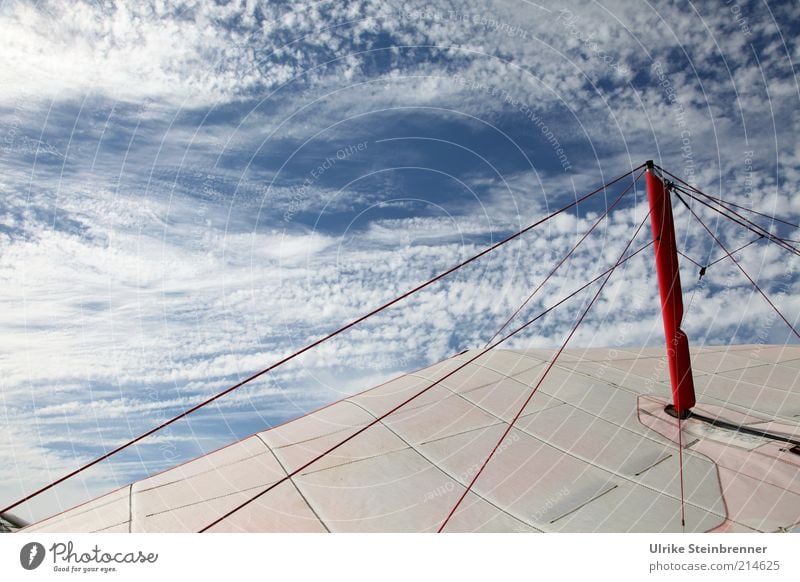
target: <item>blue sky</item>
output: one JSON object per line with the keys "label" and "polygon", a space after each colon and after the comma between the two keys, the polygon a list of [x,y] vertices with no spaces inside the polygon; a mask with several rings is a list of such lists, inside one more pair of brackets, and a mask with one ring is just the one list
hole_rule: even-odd
{"label": "blue sky", "polygon": [[[372,308],[649,157],[708,192],[796,222],[800,210],[798,31],[800,9],[792,2],[564,2],[555,7],[529,2],[230,2],[1,2],[0,7],[0,356],[2,417],[0,499],[10,501]],[[31,505],[30,518],[146,475],[406,371],[483,344],[617,194],[616,188],[587,204],[367,323]],[[683,262],[684,289],[693,299],[684,325],[693,344],[787,342],[790,334],[734,268],[720,262],[696,288],[697,268]],[[574,341],[575,345],[658,345],[662,337],[650,256],[645,254],[617,273]],[[533,314],[607,267],[645,214],[644,191],[637,187],[525,313]],[[795,258],[761,242],[742,253],[742,261],[793,322],[800,311]],[[586,295],[514,340],[513,346],[556,346],[563,340]],[[674,209],[683,250],[702,263],[720,253],[682,207]],[[697,210],[731,247],[749,240],[742,231]],[[797,233],[775,223],[776,232],[797,238]]]}

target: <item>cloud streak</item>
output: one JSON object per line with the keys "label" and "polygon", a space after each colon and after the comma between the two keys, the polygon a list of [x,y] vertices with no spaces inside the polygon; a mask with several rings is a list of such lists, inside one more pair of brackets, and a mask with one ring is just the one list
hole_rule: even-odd
{"label": "cloud streak", "polygon": [[[282,357],[650,157],[714,195],[795,220],[800,212],[800,155],[797,148],[796,7],[742,4],[740,13],[676,3],[632,10],[624,3],[568,3],[556,10],[523,2],[443,3],[320,2],[311,4],[163,2],[101,4],[75,1],[66,3],[4,2],[0,8],[4,58],[0,66],[0,287],[0,384],[5,425],[0,457],[13,475],[0,484],[0,497],[12,498]],[[378,382],[485,342],[620,191],[612,189],[586,204],[237,393],[213,409],[31,509],[43,514]],[[716,264],[698,285],[695,266],[681,262],[688,307],[685,327],[693,343],[788,342],[788,333],[732,265]],[[619,269],[574,340],[575,345],[659,345],[661,336],[651,255],[646,251]],[[638,187],[569,261],[520,317],[530,317],[609,266],[646,213],[644,191]],[[800,312],[794,261],[763,241],[742,252],[742,262],[788,315]],[[509,343],[511,347],[557,346],[576,318],[586,294]],[[681,249],[704,265],[720,255],[705,232],[678,203],[675,212]],[[731,249],[749,240],[741,229],[695,207]],[[776,223],[769,227],[788,237],[797,234]]]}

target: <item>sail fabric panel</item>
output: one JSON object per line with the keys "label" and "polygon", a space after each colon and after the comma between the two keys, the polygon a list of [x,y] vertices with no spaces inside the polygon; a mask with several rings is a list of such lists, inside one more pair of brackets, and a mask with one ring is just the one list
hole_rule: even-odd
{"label": "sail fabric panel", "polygon": [[[435,532],[462,495],[540,377],[553,350],[497,350],[469,364],[378,422],[379,418],[476,355],[474,350],[410,373],[103,496],[28,527],[21,531],[197,531],[241,505],[209,531],[219,532],[264,531],[307,532]],[[578,348],[565,350],[448,523],[446,531],[582,532],[681,531],[677,421],[663,410],[671,395],[662,348]],[[686,531],[774,531],[792,529],[800,520],[800,456],[789,451],[785,443],[737,433],[690,418],[682,422]],[[699,412],[790,436],[800,431],[795,414],[800,414],[800,348],[775,345],[693,348]]]}

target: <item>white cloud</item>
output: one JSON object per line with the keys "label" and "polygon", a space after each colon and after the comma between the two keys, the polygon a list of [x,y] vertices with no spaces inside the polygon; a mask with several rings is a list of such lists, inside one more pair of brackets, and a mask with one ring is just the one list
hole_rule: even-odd
{"label": "white cloud", "polygon": [[[520,2],[405,4],[399,8],[378,2],[333,2],[283,7],[260,3],[153,2],[115,4],[6,2],[0,9],[4,56],[0,63],[2,175],[0,203],[0,386],[7,425],[0,458],[13,476],[0,485],[3,496],[26,490],[90,457],[86,445],[118,443],[134,428],[147,428],[154,413],[188,406],[421,282],[507,233],[651,156],[713,193],[775,213],[800,212],[800,160],[796,143],[798,89],[787,53],[797,56],[797,47],[762,10],[750,16],[756,51],[724,10],[695,17],[676,4],[632,11],[626,3],[563,5],[578,19]],[[596,218],[596,208],[578,218],[567,214],[220,403],[221,417],[232,425],[289,416],[461,349],[482,345]],[[710,269],[687,314],[686,328],[693,341],[784,340],[780,325],[735,269],[722,263]],[[662,341],[649,251],[617,272],[573,343],[643,345]],[[620,211],[590,238],[522,316],[531,316],[613,262],[644,213],[640,190],[637,209]],[[401,179],[387,170],[411,158],[433,174],[457,151],[471,161],[454,175],[473,190],[470,198],[444,204],[435,187],[411,194]],[[762,242],[744,252],[743,266],[766,286],[785,313],[799,313],[797,277],[785,278],[786,255]],[[355,179],[374,178],[368,187],[317,180],[299,197],[296,187],[326,152],[369,138],[367,153],[351,161]],[[592,291],[510,342],[519,347],[554,346],[565,336]],[[127,461],[66,493],[71,501],[141,472],[142,460]],[[698,259],[711,249],[708,236],[678,204],[675,215],[686,251]],[[233,435],[216,427],[172,435],[186,456]],[[554,131],[575,168],[570,173],[544,162],[555,150],[534,118]],[[499,134],[520,165],[474,146],[472,137]],[[373,208],[383,210],[349,225],[314,226],[313,220]],[[438,122],[453,144],[426,158],[422,138],[437,137]],[[738,231],[701,213],[732,246]],[[683,281],[689,295],[697,269],[684,263]],[[408,149],[391,150],[384,138],[402,138]],[[665,78],[654,81],[653,61],[661,62]],[[686,157],[683,129],[689,130],[692,156]],[[143,459],[167,463],[145,449]],[[59,506],[52,498],[39,511]]]}

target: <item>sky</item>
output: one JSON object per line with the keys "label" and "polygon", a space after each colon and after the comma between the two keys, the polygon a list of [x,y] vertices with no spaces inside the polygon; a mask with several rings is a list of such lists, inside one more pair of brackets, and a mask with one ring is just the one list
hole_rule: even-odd
{"label": "sky", "polygon": [[[795,223],[800,219],[800,83],[800,7],[794,2],[562,2],[492,1],[170,2],[0,1],[0,419],[0,502],[3,506],[165,420],[649,159],[705,192]],[[626,181],[251,384],[17,510],[27,520],[52,513],[409,371],[483,345],[631,180]],[[693,345],[794,342],[793,335],[732,263],[716,263],[699,283],[697,266],[682,258],[687,333]],[[644,252],[616,272],[570,346],[657,346],[664,342],[651,254]],[[610,266],[648,212],[643,181],[638,182],[520,315],[518,325]],[[741,263],[795,326],[800,309],[797,257],[761,240],[740,253]],[[516,348],[559,346],[591,296],[591,289],[507,343]],[[718,259],[722,252],[682,204],[673,207],[680,249],[702,265]],[[730,250],[753,239],[752,234],[693,202],[693,208]],[[798,239],[797,230],[765,217],[753,217],[778,235]],[[648,242],[645,228],[631,248]]]}

